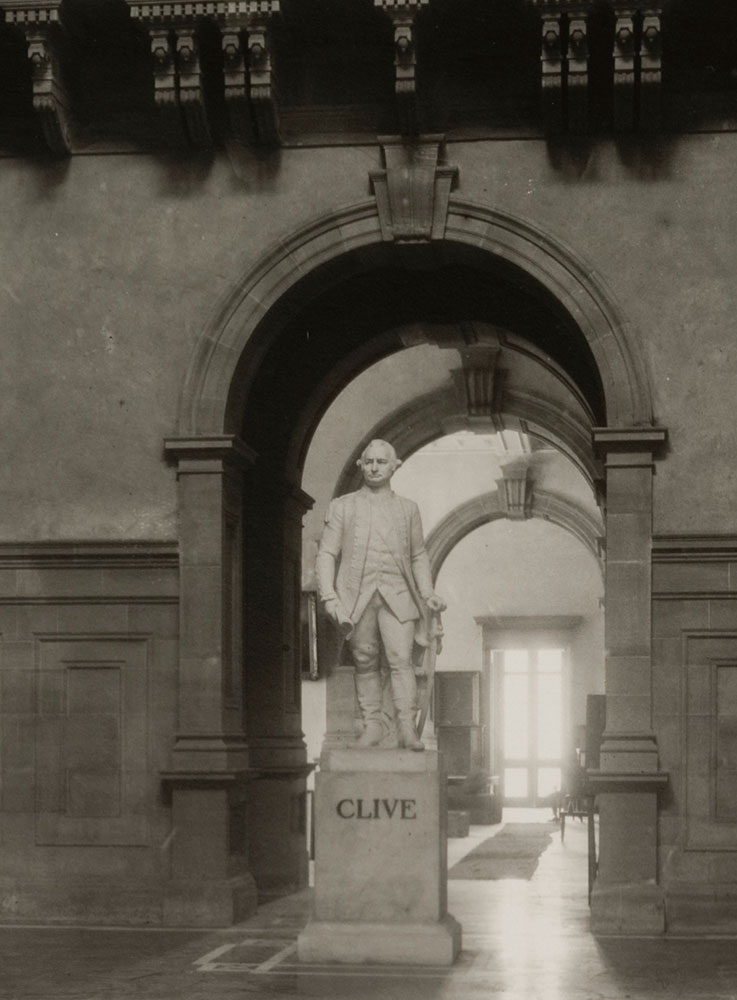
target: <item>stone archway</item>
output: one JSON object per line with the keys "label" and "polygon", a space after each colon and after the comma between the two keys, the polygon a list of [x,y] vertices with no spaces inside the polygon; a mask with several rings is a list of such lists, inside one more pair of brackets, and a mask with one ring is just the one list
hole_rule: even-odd
{"label": "stone archway", "polygon": [[[228,297],[199,341],[182,392],[178,437],[167,442],[168,455],[178,463],[181,555],[180,715],[185,721],[173,751],[173,768],[166,778],[173,790],[173,807],[186,820],[206,790],[223,847],[207,874],[208,893],[237,916],[254,903],[253,882],[270,891],[304,885],[307,863],[298,823],[275,823],[269,816],[299,816],[307,764],[299,723],[298,615],[300,522],[311,501],[299,488],[301,463],[314,426],[331,399],[362,368],[399,347],[388,335],[343,346],[338,338],[322,368],[303,372],[304,391],[286,416],[279,449],[271,453],[268,435],[251,439],[259,400],[274,390],[273,356],[288,356],[295,339],[281,338],[289,320],[307,307],[299,289],[307,282],[312,298],[334,294],[352,276],[366,274],[405,249],[384,243],[374,201],[323,217],[272,248]],[[514,269],[555,305],[585,347],[601,388],[600,406],[592,395],[591,409],[605,425],[594,432],[594,446],[606,460],[609,491],[607,585],[607,690],[613,710],[602,756],[602,866],[593,908],[600,927],[625,932],[663,929],[654,848],[656,793],[662,783],[650,717],[650,602],[649,565],[652,460],[665,435],[653,426],[648,382],[623,317],[606,290],[605,283],[564,246],[524,222],[478,206],[451,201],[444,240],[427,245],[426,267],[470,253]],[[250,854],[240,858],[240,882],[232,883],[233,855],[224,848],[248,815]],[[594,450],[586,456],[579,440],[577,447],[587,469],[595,469]],[[185,856],[197,853],[184,834],[181,846]],[[187,919],[197,923],[197,902],[187,908]],[[631,819],[622,822],[622,803]]]}
{"label": "stone archway", "polygon": [[[578,415],[564,412],[560,405],[539,395],[534,398],[529,394],[505,391],[499,394],[499,405],[494,399],[483,419],[476,418],[473,425],[477,431],[496,431],[506,428],[524,429],[528,433],[564,454],[594,490],[602,472],[591,447],[591,423],[583,420]],[[338,495],[356,488],[359,483],[356,463],[367,443],[374,439],[389,439],[403,460],[427,443],[450,432],[468,426],[466,411],[460,408],[458,395],[450,381],[446,386],[427,393],[396,409],[367,431],[346,461],[335,491]]]}
{"label": "stone archway", "polygon": [[[432,531],[425,540],[434,579],[436,578],[447,556],[462,539],[477,528],[492,521],[508,516],[502,505],[497,491],[491,491],[465,502],[450,512]],[[587,511],[567,498],[550,491],[538,489],[534,493],[529,516],[548,521],[563,528],[579,540],[597,560],[598,565],[603,569],[599,545],[601,528]]]}
{"label": "stone archway", "polygon": [[[357,250],[383,244],[375,202],[370,201],[340,212],[326,215],[275,246],[243,277],[236,290],[224,301],[196,347],[184,385],[180,409],[179,434],[183,436],[236,433],[239,413],[249,379],[233,384],[243,351],[265,315],[294,284],[327,262]],[[451,200],[444,242],[475,247],[516,266],[550,292],[573,319],[589,345],[602,378],[608,425],[620,427],[646,425],[652,423],[652,408],[648,382],[637,353],[630,344],[628,325],[606,289],[605,281],[561,243],[524,222],[486,208]],[[264,342],[251,358],[256,364],[268,348]]]}

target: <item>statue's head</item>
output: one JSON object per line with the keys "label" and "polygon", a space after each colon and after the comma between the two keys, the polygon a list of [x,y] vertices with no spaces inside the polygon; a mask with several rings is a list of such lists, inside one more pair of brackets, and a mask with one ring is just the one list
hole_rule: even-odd
{"label": "statue's head", "polygon": [[361,468],[365,484],[371,488],[377,489],[388,484],[394,472],[401,464],[392,445],[382,440],[373,440],[365,448],[357,464]]}

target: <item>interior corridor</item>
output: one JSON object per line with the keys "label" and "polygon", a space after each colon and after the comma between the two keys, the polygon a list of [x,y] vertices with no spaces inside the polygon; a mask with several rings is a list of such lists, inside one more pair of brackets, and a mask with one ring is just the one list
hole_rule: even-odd
{"label": "interior corridor", "polygon": [[[504,822],[545,822],[552,837],[531,880],[449,881],[449,910],[463,926],[463,951],[453,968],[310,966],[297,964],[295,938],[306,920],[310,904],[310,890],[260,907],[258,915],[238,926],[214,931],[94,928],[0,927],[0,996],[13,1000],[97,1000],[135,997],[141,1000],[212,1000],[236,997],[336,997],[342,1000],[410,1000],[424,998],[463,1000],[475,996],[508,1000],[642,1000],[678,998],[685,1000],[735,1000],[737,996],[737,950],[734,939],[655,938],[651,939],[593,938],[588,929],[586,828],[579,820],[567,821],[564,841],[548,810],[505,810]],[[449,867],[501,827],[472,827],[470,837],[449,841]]]}

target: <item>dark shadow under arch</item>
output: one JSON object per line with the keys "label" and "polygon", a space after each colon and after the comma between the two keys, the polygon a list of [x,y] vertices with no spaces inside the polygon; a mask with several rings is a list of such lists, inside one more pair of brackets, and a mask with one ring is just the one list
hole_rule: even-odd
{"label": "dark shadow under arch", "polygon": [[[181,398],[179,433],[185,437],[241,432],[247,400],[268,353],[278,339],[285,355],[299,347],[299,338],[284,336],[288,324],[327,294],[333,301],[348,297],[348,278],[378,272],[386,261],[392,279],[410,256],[409,271],[424,267],[436,271],[449,263],[458,266],[473,257],[480,274],[511,278],[523,306],[516,319],[522,322],[522,313],[535,328],[533,342],[547,337],[552,351],[572,374],[582,359],[586,359],[575,380],[583,388],[595,385],[597,423],[625,427],[652,424],[652,407],[647,377],[627,322],[609,294],[602,276],[563,244],[529,223],[474,204],[451,201],[445,240],[414,246],[383,244],[374,202],[370,201],[316,219],[272,247],[221,303],[194,350]],[[360,345],[345,343],[343,354],[358,350],[353,373],[385,355],[377,344],[368,350],[363,336]],[[454,306],[464,300],[465,281],[450,282]],[[548,319],[536,323],[526,307],[543,302]],[[326,380],[348,382],[352,375],[330,366]],[[561,323],[573,336],[560,338]],[[483,310],[476,310],[476,318],[489,318]],[[571,350],[576,340],[585,350]]]}
{"label": "dark shadow under arch", "polygon": [[240,359],[228,409],[231,423],[240,411],[243,422],[232,428],[264,459],[283,468],[288,464],[291,480],[297,483],[313,431],[337,393],[368,366],[403,348],[401,328],[418,323],[433,325],[481,321],[508,329],[535,346],[562,368],[584,398],[594,424],[606,424],[606,407],[602,385],[592,351],[578,327],[548,292],[518,269],[476,248],[445,243],[441,245],[373,247],[333,260],[293,286],[260,323]]}

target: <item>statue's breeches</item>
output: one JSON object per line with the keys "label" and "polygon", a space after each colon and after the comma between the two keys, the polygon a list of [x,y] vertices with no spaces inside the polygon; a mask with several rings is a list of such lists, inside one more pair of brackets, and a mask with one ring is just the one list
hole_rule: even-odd
{"label": "statue's breeches", "polygon": [[382,647],[388,665],[392,671],[397,670],[412,669],[412,655],[416,626],[415,620],[400,622],[391,611],[379,593],[374,594],[356,625],[350,639],[350,646],[356,669],[362,673],[378,670],[380,654]]}

